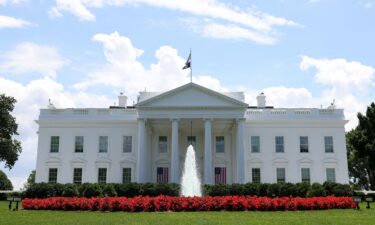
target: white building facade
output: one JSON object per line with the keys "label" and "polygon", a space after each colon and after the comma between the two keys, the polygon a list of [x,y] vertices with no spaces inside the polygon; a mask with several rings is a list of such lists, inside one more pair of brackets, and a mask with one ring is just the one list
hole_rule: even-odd
{"label": "white building facade", "polygon": [[193,144],[196,154],[198,169],[202,182],[206,184],[259,182],[264,183],[287,182],[319,182],[332,181],[342,183],[349,183],[344,126],[347,122],[344,118],[343,110],[332,107],[327,109],[305,108],[280,108],[266,107],[265,96],[261,93],[257,98],[258,106],[250,107],[244,101],[244,94],[240,92],[219,93],[193,83],[189,83],[180,87],[163,93],[141,92],[137,104],[130,107],[126,105],[126,96],[119,96],[119,107],[105,108],[57,109],[53,107],[42,109],[38,120],[39,130],[36,176],[36,182],[71,183],[97,182],[101,183],[156,182],[163,183],[168,182],[179,183],[182,172],[186,150],[189,144]]}

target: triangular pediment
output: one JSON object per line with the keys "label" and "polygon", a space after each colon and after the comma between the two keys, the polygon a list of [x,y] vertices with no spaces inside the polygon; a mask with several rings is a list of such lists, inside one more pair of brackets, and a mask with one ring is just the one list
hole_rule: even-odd
{"label": "triangular pediment", "polygon": [[153,97],[140,102],[135,106],[139,108],[146,107],[208,107],[213,107],[236,108],[246,108],[247,104],[234,98],[228,96],[223,94],[201,86],[193,83],[189,83],[172,90],[165,92]]}

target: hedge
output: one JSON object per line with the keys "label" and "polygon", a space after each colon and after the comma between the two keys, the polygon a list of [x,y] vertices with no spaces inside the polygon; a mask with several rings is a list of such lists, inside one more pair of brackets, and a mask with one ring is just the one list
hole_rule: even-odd
{"label": "hedge", "polygon": [[[95,183],[71,184],[59,184],[37,183],[31,185],[23,194],[23,198],[44,198],[57,196],[72,197],[89,197],[118,196],[123,197],[146,196],[157,196],[161,195],[176,196],[180,196],[180,185],[172,183],[165,184],[145,183],[113,184],[99,184]],[[327,196],[352,196],[352,191],[350,185],[327,182],[323,184],[315,183],[311,185],[307,183],[276,183],[270,184],[264,183],[258,184],[254,183],[238,184],[203,185],[203,194],[211,196],[222,196],[237,195],[271,197],[304,197]]]}

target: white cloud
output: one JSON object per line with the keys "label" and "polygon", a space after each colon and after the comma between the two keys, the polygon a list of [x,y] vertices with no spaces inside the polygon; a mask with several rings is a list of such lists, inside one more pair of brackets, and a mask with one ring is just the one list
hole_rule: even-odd
{"label": "white cloud", "polygon": [[13,49],[7,52],[3,53],[0,59],[0,72],[6,73],[17,74],[22,74],[35,72],[40,73],[45,76],[56,77],[56,71],[62,67],[69,62],[61,56],[55,48],[28,42],[19,44]]}
{"label": "white cloud", "polygon": [[32,81],[24,85],[20,83],[4,78],[0,76],[0,87],[1,93],[15,97],[17,101],[13,114],[16,118],[16,122],[19,124],[18,131],[20,135],[16,138],[20,140],[22,144],[22,153],[14,168],[11,171],[3,170],[7,173],[16,189],[22,188],[31,170],[35,169],[37,142],[37,124],[33,121],[38,118],[40,108],[46,108],[48,103],[48,99],[51,98],[55,106],[63,108],[74,107],[90,107],[94,106],[101,107],[107,107],[113,102],[105,96],[81,92],[70,92],[64,89],[63,85],[55,81],[48,77],[46,77]]}
{"label": "white cloud", "polygon": [[[241,9],[215,0],[192,0],[190,1],[178,0],[93,0],[56,0],[56,5],[50,9],[49,14],[53,16],[62,16],[62,12],[68,12],[76,16],[81,20],[88,21],[95,21],[95,15],[90,12],[88,8],[100,8],[106,6],[143,5],[169,9],[184,12],[199,17],[209,18],[216,21],[205,26],[202,30],[203,36],[227,39],[240,39],[254,41],[257,43],[275,43],[272,37],[268,37],[269,33],[274,33],[274,26],[297,26],[298,23],[284,18],[271,15],[252,8]],[[225,21],[231,25],[225,25],[221,23]]]}
{"label": "white cloud", "polygon": [[2,15],[0,15],[0,29],[3,28],[20,28],[29,25],[33,24],[32,23],[28,21],[18,18],[11,17]]}
{"label": "white cloud", "polygon": [[347,129],[354,128],[357,124],[356,112],[364,112],[366,106],[374,99],[370,99],[369,95],[370,89],[375,86],[375,68],[371,67],[355,61],[348,61],[345,59],[317,59],[306,56],[303,56],[300,65],[301,70],[305,71],[311,68],[315,68],[316,72],[314,77],[316,82],[327,86],[327,88],[322,91],[320,98],[324,101],[332,101],[332,99],[336,99],[337,106],[345,109],[345,113],[350,122],[347,126]]}

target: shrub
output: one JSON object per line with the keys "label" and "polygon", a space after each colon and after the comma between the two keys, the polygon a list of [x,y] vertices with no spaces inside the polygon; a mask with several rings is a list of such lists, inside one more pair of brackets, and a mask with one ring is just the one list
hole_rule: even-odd
{"label": "shrub", "polygon": [[106,196],[114,197],[117,196],[117,193],[113,184],[107,184],[105,185],[104,186],[103,191],[103,195]]}
{"label": "shrub", "polygon": [[307,197],[311,188],[310,184],[306,182],[302,182],[294,184],[296,185],[296,196],[303,197]]}
{"label": "shrub", "polygon": [[259,196],[267,196],[268,190],[268,189],[270,185],[269,183],[261,183],[259,187]]}
{"label": "shrub", "polygon": [[223,196],[230,195],[230,194],[229,190],[228,185],[223,184],[219,184],[217,185],[211,185],[209,189],[209,193],[206,193],[207,195],[212,196]]}
{"label": "shrub", "polygon": [[85,185],[85,188],[82,193],[82,196],[89,198],[91,197],[95,197],[102,196],[103,192],[102,194],[102,189],[100,185],[96,183],[92,183],[92,184]]}
{"label": "shrub", "polygon": [[351,185],[343,184],[336,184],[338,185],[334,186],[330,194],[330,195],[339,196],[352,196],[353,192],[350,186]]}
{"label": "shrub", "polygon": [[280,194],[279,192],[279,197],[290,197],[288,196],[296,197],[297,195],[297,186],[295,184],[289,183],[284,183],[280,185],[280,190],[279,188]]}
{"label": "shrub", "polygon": [[79,196],[79,194],[77,186],[73,184],[66,184],[64,187],[64,191],[62,192],[62,196],[67,197],[75,197]]}
{"label": "shrub", "polygon": [[256,183],[246,183],[244,186],[244,195],[253,196],[259,196],[260,184]]}
{"label": "shrub", "polygon": [[281,184],[277,183],[273,183],[269,185],[267,191],[267,197],[273,197],[280,196],[280,192]]}
{"label": "shrub", "polygon": [[311,189],[308,196],[310,197],[319,196],[326,196],[326,192],[323,186],[324,185],[322,185],[318,183],[313,183],[311,187]]}

